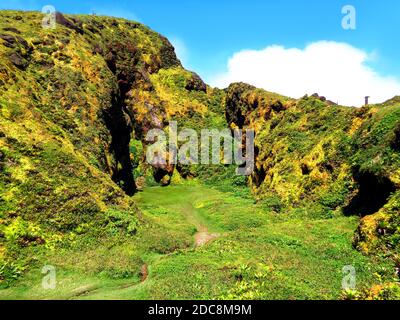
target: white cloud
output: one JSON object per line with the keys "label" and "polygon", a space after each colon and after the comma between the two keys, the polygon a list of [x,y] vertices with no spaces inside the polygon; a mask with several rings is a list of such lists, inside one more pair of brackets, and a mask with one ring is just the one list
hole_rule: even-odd
{"label": "white cloud", "polygon": [[217,75],[211,79],[211,85],[219,87],[227,87],[230,83],[241,81],[275,92],[296,98],[300,97],[306,94],[318,93],[335,102],[345,105],[359,106],[363,104],[365,96],[370,96],[370,103],[382,102],[396,95],[400,95],[400,80],[393,77],[379,75],[373,68],[366,64],[377,56],[374,52],[370,54],[345,43],[321,41],[310,44],[305,49],[291,48],[286,48],[276,45],[268,47],[262,50],[244,50],[234,54],[228,61],[228,71],[222,74]]}

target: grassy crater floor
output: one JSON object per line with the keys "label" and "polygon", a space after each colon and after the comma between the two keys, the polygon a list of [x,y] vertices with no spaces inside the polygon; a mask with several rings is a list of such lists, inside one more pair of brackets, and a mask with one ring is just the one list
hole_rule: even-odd
{"label": "grassy crater floor", "polygon": [[[8,288],[0,290],[0,299],[339,299],[342,293],[343,267],[350,265],[356,269],[357,289],[367,288],[390,279],[393,268],[389,263],[364,256],[352,248],[352,237],[358,223],[358,217],[336,217],[326,220],[295,219],[271,212],[252,200],[193,183],[188,185],[149,188],[134,196],[147,222],[132,239],[106,238],[99,242],[89,238],[72,248],[59,249],[36,257],[35,267]],[[55,266],[57,284],[54,290],[43,290],[42,281],[44,276],[41,272],[44,265]]]}

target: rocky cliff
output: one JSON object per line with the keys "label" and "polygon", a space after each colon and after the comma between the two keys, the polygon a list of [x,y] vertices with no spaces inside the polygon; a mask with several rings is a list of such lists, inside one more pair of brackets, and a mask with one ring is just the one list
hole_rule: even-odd
{"label": "rocky cliff", "polygon": [[140,213],[131,197],[139,188],[154,184],[169,185],[174,178],[192,178],[225,180],[234,185],[247,183],[244,179],[235,177],[232,169],[222,165],[214,168],[198,166],[148,165],[144,158],[147,143],[144,139],[148,131],[155,128],[167,130],[170,120],[177,120],[181,128],[253,128],[256,133],[256,168],[248,182],[255,198],[273,211],[306,219],[328,219],[335,215],[359,215],[362,219],[354,240],[355,247],[368,253],[384,252],[398,262],[400,183],[400,103],[397,97],[381,105],[368,106],[360,109],[338,106],[317,95],[296,100],[239,83],[222,90],[210,88],[196,74],[184,69],[167,39],[139,23],[108,17],[56,15],[56,29],[43,29],[42,24],[43,14],[32,12],[1,11],[0,16],[0,262],[0,278],[12,277],[20,271],[14,262],[32,256],[38,246],[54,248],[87,233],[101,237],[106,230],[132,236],[143,221]]}
{"label": "rocky cliff", "polygon": [[390,256],[399,264],[398,250],[399,241],[400,157],[399,148],[400,108],[398,98],[394,98],[382,104],[367,106],[359,109],[339,106],[333,104],[317,94],[297,100],[292,99],[264,91],[245,84],[231,84],[227,91],[226,104],[227,121],[234,127],[254,128],[256,132],[256,169],[250,178],[249,184],[255,196],[278,212],[289,212],[294,215],[309,218],[329,218],[338,214],[361,216],[361,224],[354,237],[354,246],[366,253],[377,253]]}
{"label": "rocky cliff", "polygon": [[57,13],[55,29],[42,27],[43,14],[33,12],[1,11],[0,16],[0,254],[1,263],[9,269],[22,257],[21,248],[31,251],[38,245],[54,247],[81,234],[90,233],[99,236],[108,228],[117,229],[120,233],[135,234],[140,214],[130,196],[148,182],[169,185],[176,167],[170,165],[150,166],[145,161],[145,135],[151,129],[167,129],[169,120],[178,120],[186,126],[199,128],[212,121],[223,122],[223,92],[206,86],[196,74],[183,69],[170,43],[166,38],[138,23],[120,19],[91,16],[70,16]]}

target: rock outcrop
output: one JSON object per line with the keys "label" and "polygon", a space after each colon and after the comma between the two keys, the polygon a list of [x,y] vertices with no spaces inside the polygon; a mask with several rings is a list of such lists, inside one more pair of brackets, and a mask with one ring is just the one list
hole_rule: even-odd
{"label": "rock outcrop", "polygon": [[400,119],[400,104],[395,97],[384,104],[365,107],[361,109],[337,106],[316,94],[295,100],[273,94],[242,83],[230,85],[227,91],[226,106],[226,115],[231,127],[252,128],[256,131],[256,168],[249,180],[252,190],[259,200],[267,203],[279,203],[278,208],[292,211],[307,218],[315,218],[328,217],[336,211],[340,214],[361,216],[362,220],[353,240],[356,248],[369,253],[383,251],[397,261],[397,239],[400,235],[398,227],[400,187],[400,160],[398,147]]}
{"label": "rock outcrop", "polygon": [[[272,210],[307,219],[327,219],[337,214],[360,215],[361,222],[354,239],[355,247],[368,253],[382,251],[400,264],[398,253],[400,233],[400,102],[398,96],[381,105],[373,105],[359,109],[339,106],[316,94],[296,100],[240,83],[233,84],[225,90],[214,89],[207,86],[198,75],[183,68],[170,42],[164,37],[139,23],[113,18],[56,14],[57,29],[42,29],[43,14],[34,12],[1,11],[0,16],[0,263],[8,264],[19,259],[20,251],[41,245],[53,246],[73,242],[74,237],[88,233],[102,236],[107,230],[115,234],[133,234],[143,218],[131,197],[137,190],[136,181],[140,178],[140,185],[153,184],[169,185],[175,176],[184,178],[214,176],[224,172],[223,179],[232,179],[231,184],[247,183],[245,178],[239,180],[225,164],[213,167],[176,165],[162,161],[147,163],[145,155],[150,143],[145,137],[153,128],[168,132],[171,121],[177,121],[180,127],[199,131],[204,128],[253,128],[256,134],[256,167],[248,182],[254,196]],[[157,156],[168,158],[168,151]]]}

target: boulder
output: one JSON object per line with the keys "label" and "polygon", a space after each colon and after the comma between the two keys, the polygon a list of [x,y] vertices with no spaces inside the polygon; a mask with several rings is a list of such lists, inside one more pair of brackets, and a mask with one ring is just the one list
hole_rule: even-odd
{"label": "boulder", "polygon": [[4,41],[3,44],[8,47],[13,48],[15,48],[17,44],[17,40],[16,40],[15,36],[7,34],[0,34],[0,39],[2,39]]}
{"label": "boulder", "polygon": [[18,68],[22,70],[25,70],[29,64],[27,60],[23,58],[20,54],[16,52],[12,52],[8,57],[8,58],[10,61],[12,63]]}
{"label": "boulder", "polygon": [[160,35],[161,40],[163,44],[163,45],[160,51],[161,59],[161,68],[167,69],[169,68],[182,66],[181,63],[177,57],[174,48],[167,38],[164,37]]}
{"label": "boulder", "polygon": [[30,52],[31,50],[32,52],[32,48],[25,39],[19,36],[16,36],[8,34],[0,34],[0,40],[1,38],[4,42],[2,43],[7,47],[11,48],[15,48],[19,46],[21,46],[26,50]]}
{"label": "boulder", "polygon": [[74,18],[70,20],[65,17],[62,13],[58,12],[56,14],[56,23],[57,23],[75,31],[80,34],[83,34],[82,24],[79,20]]}
{"label": "boulder", "polygon": [[5,31],[12,32],[17,34],[21,34],[21,32],[17,29],[13,27],[7,27],[2,29]]}
{"label": "boulder", "polygon": [[203,81],[196,73],[192,72],[192,76],[186,83],[185,89],[189,91],[200,91],[206,93],[207,90],[207,86],[206,85]]}
{"label": "boulder", "polygon": [[5,155],[4,154],[1,150],[0,153],[0,172],[3,170],[4,166]]}

